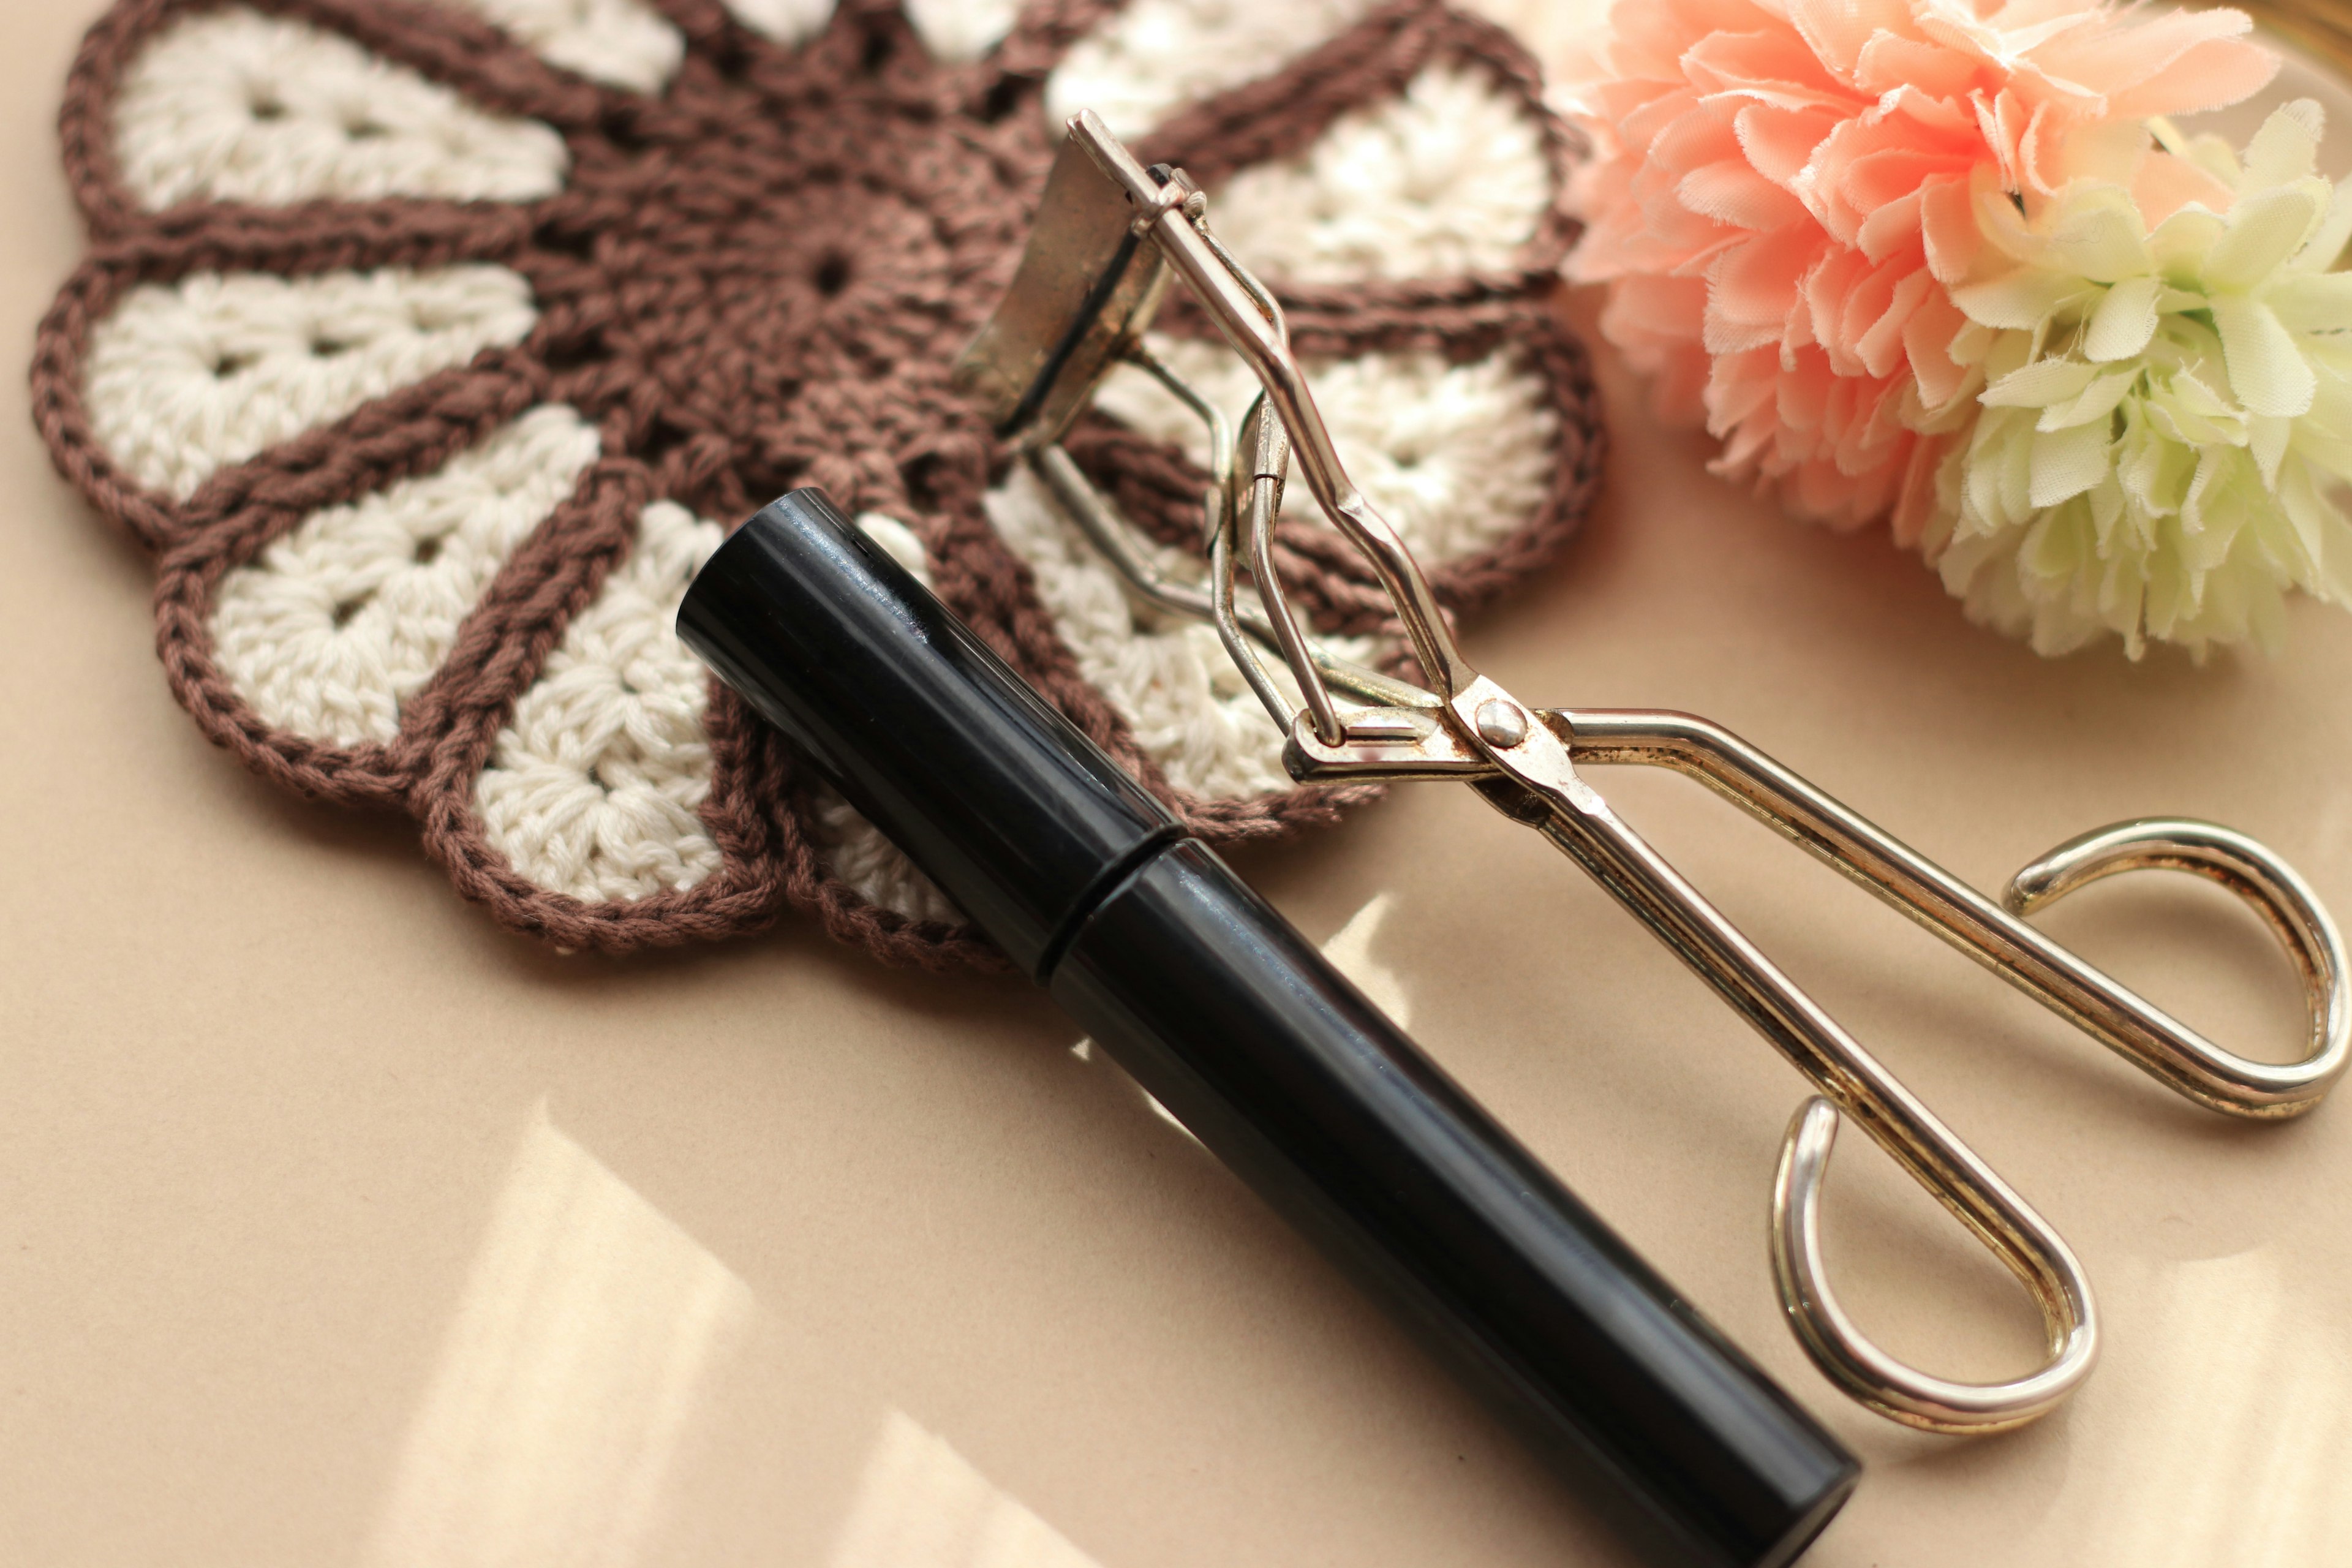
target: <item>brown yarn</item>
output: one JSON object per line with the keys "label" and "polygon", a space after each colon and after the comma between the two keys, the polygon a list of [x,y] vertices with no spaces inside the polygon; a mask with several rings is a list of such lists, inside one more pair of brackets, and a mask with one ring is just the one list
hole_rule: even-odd
{"label": "brown yarn", "polygon": [[[159,560],[157,647],[174,693],[208,735],[261,773],[312,797],[408,811],[458,888],[504,924],[568,949],[619,951],[751,931],[790,904],[889,962],[1001,969],[995,952],[968,931],[876,909],[825,870],[813,779],[731,694],[714,686],[706,720],[715,773],[702,816],[722,863],[704,882],[626,903],[587,904],[526,881],[485,836],[473,795],[497,735],[571,622],[629,552],[644,506],[666,496],[705,516],[737,519],[794,484],[823,484],[845,508],[898,516],[922,539],[940,595],[1065,712],[1206,837],[1230,843],[1328,820],[1374,789],[1306,787],[1246,800],[1199,800],[1173,789],[1056,633],[1025,568],[988,526],[981,500],[1007,455],[950,384],[947,367],[1006,287],[1054,145],[1040,104],[1044,77],[1111,0],[1034,0],[1009,37],[973,65],[932,62],[892,0],[845,0],[822,34],[795,51],[750,33],[713,0],[650,0],[687,37],[685,62],[658,98],[602,88],[549,65],[465,12],[404,0],[243,0],[244,5],[335,30],[497,112],[542,121],[564,137],[571,163],[565,189],[535,203],[312,202],[284,208],[208,202],[144,212],[122,180],[112,122],[125,69],[160,29],[222,0],[121,0],[86,37],[59,115],[64,163],[93,247],[40,325],[32,368],[35,419],[61,473]],[[499,262],[529,279],[540,316],[531,334],[217,472],[184,501],[132,481],[97,441],[82,389],[90,331],[135,287],[207,271],[316,272],[470,261]],[[604,454],[499,573],[388,742],[337,746],[265,723],[218,668],[210,630],[220,582],[317,511],[425,473],[541,402],[569,403],[598,428]],[[1467,357],[1510,344],[1540,375],[1559,424],[1560,462],[1545,506],[1509,539],[1435,574],[1449,609],[1470,610],[1542,563],[1574,528],[1592,493],[1601,450],[1596,395],[1581,347],[1544,305],[1572,226],[1557,208],[1509,271],[1281,291],[1302,353],[1337,356],[1410,347]],[[1177,114],[1146,145],[1211,185],[1247,164],[1297,154],[1339,114],[1393,92],[1433,59],[1454,58],[1486,72],[1539,123],[1559,186],[1571,151],[1526,54],[1501,30],[1429,0],[1396,0],[1306,57]],[[1202,478],[1176,450],[1093,416],[1072,441],[1076,456],[1146,529],[1185,539]],[[1364,565],[1321,522],[1286,519],[1276,554],[1297,599],[1328,632],[1381,630],[1390,615]],[[1164,320],[1171,331],[1205,330],[1181,302]]]}

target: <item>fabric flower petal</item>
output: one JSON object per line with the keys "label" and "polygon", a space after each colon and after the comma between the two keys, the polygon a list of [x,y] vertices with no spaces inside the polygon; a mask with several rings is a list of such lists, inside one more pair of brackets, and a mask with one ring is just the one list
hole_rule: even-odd
{"label": "fabric flower petal", "polygon": [[2215,297],[2210,301],[2215,326],[2221,335],[2231,391],[2250,412],[2261,416],[2287,416],[2301,415],[2310,408],[2317,384],[2294,337],[2263,303],[2226,295]]}
{"label": "fabric flower petal", "polygon": [[2090,490],[2109,474],[2108,433],[2103,426],[2093,422],[2036,434],[2032,441],[2030,504],[2036,508],[2050,507]]}
{"label": "fabric flower petal", "polygon": [[2330,194],[2322,181],[2305,180],[2285,186],[2248,194],[2231,207],[2225,229],[2206,258],[2202,271],[2203,281],[2210,289],[2242,290],[2262,280],[2302,247],[2326,213]]}
{"label": "fabric flower petal", "polygon": [[2135,356],[2146,349],[2158,325],[2161,280],[2154,277],[2126,278],[2110,289],[2092,314],[2084,335],[2084,353],[2092,362],[2107,363]]}

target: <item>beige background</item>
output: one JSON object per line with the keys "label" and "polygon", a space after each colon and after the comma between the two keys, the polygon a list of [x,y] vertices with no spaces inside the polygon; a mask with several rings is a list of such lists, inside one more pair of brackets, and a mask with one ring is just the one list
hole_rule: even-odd
{"label": "beige background", "polygon": [[[1591,1521],[1341,1281],[1022,989],[889,973],[795,924],[728,948],[617,963],[559,959],[505,936],[452,894],[404,824],[309,807],[246,775],[175,710],[151,652],[147,565],[50,475],[12,374],[0,418],[0,1561],[31,1564],[773,1563],[835,1568],[1617,1563]],[[1870,1462],[1864,1486],[1813,1563],[2158,1568],[2352,1562],[2351,1108],[2281,1127],[2236,1126],[2181,1103],[1685,783],[1614,772],[1601,785],[2049,1215],[2086,1261],[2107,1314],[2107,1360],[2072,1407],[2024,1434],[1973,1443],[1918,1437],[1857,1413],[1815,1375],[1778,1321],[1764,1258],[1765,1191],[1798,1079],[1570,866],[1458,790],[1419,785],[1338,831],[1243,863],[1310,935],[1328,939],[1439,1057]],[[2053,665],[1968,626],[1928,574],[1880,539],[1808,531],[1704,478],[1696,443],[1653,430],[1613,375],[1618,447],[1609,500],[1559,568],[1473,636],[1473,656],[1524,695],[1561,703],[1685,706],[1731,723],[1982,886],[2078,828],[2144,812],[2210,814],[2267,838],[2352,909],[2352,616],[2304,605],[2283,661],[2084,656]],[[1835,1262],[1864,1322],[1899,1352],[1962,1375],[2022,1368],[2037,1350],[2031,1310],[1954,1226],[1857,1138],[1832,1183]],[[2161,877],[2087,892],[2049,927],[2222,1037],[2286,1051],[2300,1027],[2286,968],[2252,921],[2201,884]],[[80,246],[49,131],[58,88],[92,0],[0,17],[0,314],[11,364]]]}

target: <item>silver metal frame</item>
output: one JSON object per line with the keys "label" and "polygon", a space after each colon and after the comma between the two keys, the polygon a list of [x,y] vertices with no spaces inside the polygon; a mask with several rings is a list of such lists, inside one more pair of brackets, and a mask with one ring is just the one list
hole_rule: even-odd
{"label": "silver metal frame", "polygon": [[[2032,1421],[2063,1402],[2090,1371],[2098,1351],[2098,1317],[2082,1266],[2050,1225],[1614,812],[1577,765],[1663,766],[1697,779],[2189,1099],[2231,1115],[2278,1120],[2311,1110],[2352,1058],[2352,966],[2333,921],[2294,870],[2255,840],[2210,823],[2160,818],[2123,823],[2073,839],[2021,871],[1997,904],[1726,730],[1685,713],[1534,709],[1506,691],[1465,659],[1420,567],[1402,540],[1349,480],[1292,349],[1279,304],[1207,231],[1204,199],[1179,172],[1145,170],[1090,112],[1070,121],[1069,139],[1126,199],[1130,232],[1148,243],[1253,369],[1265,390],[1235,441],[1223,417],[1139,344],[1150,306],[1098,331],[1097,363],[1139,362],[1204,420],[1214,455],[1203,506],[1208,592],[1156,573],[1109,506],[1043,429],[1027,444],[1026,459],[1138,597],[1169,613],[1209,618],[1286,741],[1285,763],[1298,779],[1450,780],[1469,783],[1507,816],[1538,830],[1585,869],[1796,1066],[1816,1089],[1790,1122],[1773,1190],[1770,1249],[1780,1296],[1794,1331],[1822,1370],[1858,1401],[1901,1424],[1949,1434],[1999,1431]],[[1956,1383],[1907,1365],[1874,1344],[1841,1307],[1826,1279],[1818,1219],[1826,1165],[1840,1124],[1850,1116],[2017,1276],[2043,1313],[2048,1359],[2028,1377],[1985,1384]],[[2292,1065],[2263,1064],[2214,1045],[2032,928],[2022,917],[2090,881],[2143,868],[2193,871],[2230,888],[2272,926],[2303,976],[2311,1015],[2309,1054]],[[1328,657],[1302,630],[1270,554],[1286,472],[1294,458],[1318,508],[1374,569],[1430,686],[1424,689]],[[1259,655],[1278,654],[1305,702],[1295,711]],[[1258,605],[1235,604],[1235,573],[1245,556]],[[1074,409],[1084,398],[1055,385],[1050,401]]]}

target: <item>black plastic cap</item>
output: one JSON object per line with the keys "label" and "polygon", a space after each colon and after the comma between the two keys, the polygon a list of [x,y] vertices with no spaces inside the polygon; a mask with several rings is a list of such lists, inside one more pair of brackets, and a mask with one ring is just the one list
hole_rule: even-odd
{"label": "black plastic cap", "polygon": [[1044,981],[1074,922],[1151,847],[1179,834],[1172,817],[814,488],[803,488],[763,508],[718,550],[689,587],[677,618],[680,638],[759,710],[844,796],[902,849],[1024,971]]}

